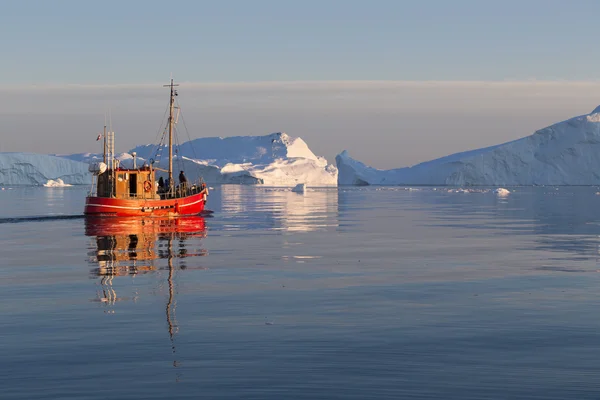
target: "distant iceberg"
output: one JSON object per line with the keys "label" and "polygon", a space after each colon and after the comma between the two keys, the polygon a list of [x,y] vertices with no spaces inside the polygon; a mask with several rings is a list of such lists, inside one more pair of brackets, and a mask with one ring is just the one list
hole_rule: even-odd
{"label": "distant iceberg", "polygon": [[345,151],[336,156],[336,163],[339,173],[337,182],[341,185],[447,185],[458,186],[481,185],[600,185],[600,106],[591,113],[572,118],[537,131],[533,134],[524,138],[499,145],[455,154],[409,167],[389,170],[381,170],[370,167],[354,159]]}
{"label": "distant iceberg", "polygon": [[[328,164],[325,158],[316,156],[301,138],[293,138],[282,132],[263,136],[244,136],[224,138],[202,138],[187,142],[178,147],[172,159],[176,177],[179,169],[185,170],[188,180],[195,180],[201,177],[208,183],[262,184],[272,186],[294,187],[299,183],[304,183],[309,186],[337,186],[337,167]],[[91,184],[91,175],[88,171],[89,163],[102,161],[102,154],[86,153],[51,155],[46,155],[27,153],[0,153],[0,185],[43,185],[61,178],[65,184]],[[168,158],[165,146],[144,145],[119,154],[115,157],[123,167],[132,167],[134,162],[132,153],[136,153],[135,163],[139,166],[154,160],[153,166],[168,169]]]}
{"label": "distant iceberg", "polygon": [[88,165],[84,163],[78,162],[55,156],[30,153],[0,153],[0,185],[25,185],[40,186],[52,181],[56,182],[60,180],[65,184],[91,184],[91,175],[88,171]]}

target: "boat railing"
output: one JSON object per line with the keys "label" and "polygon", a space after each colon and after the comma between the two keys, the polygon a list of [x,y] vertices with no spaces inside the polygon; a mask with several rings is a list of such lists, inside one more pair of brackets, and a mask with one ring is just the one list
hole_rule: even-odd
{"label": "boat railing", "polygon": [[202,192],[202,183],[204,183],[201,179],[193,182],[188,182],[181,184],[175,186],[171,192],[165,187],[162,191],[160,187],[157,192],[160,196],[161,199],[170,199],[181,198],[193,195]]}
{"label": "boat railing", "polygon": [[143,200],[158,199],[158,193],[148,192],[141,192],[135,193],[131,192],[133,193],[124,193],[120,194],[117,196],[111,196],[114,198],[128,199],[135,200],[139,199]]}
{"label": "boat railing", "polygon": [[[203,180],[201,179],[190,183],[188,182],[181,184],[175,186],[170,193],[167,188],[160,188],[156,182],[154,190],[133,192],[122,192],[118,194],[113,193],[113,195],[108,197],[115,198],[137,200],[144,200],[173,199],[187,197],[201,192]],[[97,184],[92,186],[92,187],[87,197],[95,197],[98,195],[96,190]]]}

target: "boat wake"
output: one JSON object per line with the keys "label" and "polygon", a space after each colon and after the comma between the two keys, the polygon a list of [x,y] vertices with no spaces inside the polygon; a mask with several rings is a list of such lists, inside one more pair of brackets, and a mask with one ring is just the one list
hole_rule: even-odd
{"label": "boat wake", "polygon": [[63,220],[80,219],[84,218],[84,214],[78,214],[76,215],[58,215],[38,216],[16,217],[0,218],[0,224],[12,223],[35,222],[50,221]]}
{"label": "boat wake", "polygon": [[[35,222],[51,221],[62,220],[68,220],[81,219],[85,218],[85,214],[75,214],[73,215],[57,215],[35,216],[12,217],[4,218],[0,218],[0,224],[14,223]],[[197,215],[199,216],[212,218],[214,211],[210,210],[204,210]],[[179,216],[174,218],[181,218]]]}

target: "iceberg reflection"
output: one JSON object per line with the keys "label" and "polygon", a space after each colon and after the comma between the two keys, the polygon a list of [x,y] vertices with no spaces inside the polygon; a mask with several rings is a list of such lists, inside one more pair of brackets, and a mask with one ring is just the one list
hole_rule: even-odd
{"label": "iceberg reflection", "polygon": [[[338,226],[338,188],[307,188],[304,193],[292,192],[290,188],[284,188],[238,185],[222,185],[221,190],[221,205],[224,217],[230,220],[224,228],[226,230],[263,229],[281,230],[295,232],[305,232],[323,230]],[[245,220],[249,217],[257,219],[250,222]]]}

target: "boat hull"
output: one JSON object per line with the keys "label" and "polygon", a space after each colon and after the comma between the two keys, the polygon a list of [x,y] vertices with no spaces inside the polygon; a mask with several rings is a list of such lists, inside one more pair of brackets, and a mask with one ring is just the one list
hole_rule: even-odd
{"label": "boat hull", "polygon": [[84,215],[128,216],[169,216],[192,215],[201,213],[204,209],[203,193],[201,193],[179,198],[158,200],[150,199],[121,199],[98,197],[87,197],[84,211]]}

